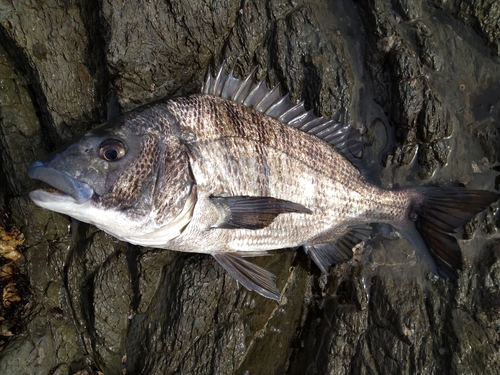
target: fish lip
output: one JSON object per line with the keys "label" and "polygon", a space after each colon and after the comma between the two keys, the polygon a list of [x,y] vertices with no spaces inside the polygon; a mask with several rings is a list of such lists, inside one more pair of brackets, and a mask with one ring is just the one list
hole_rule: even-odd
{"label": "fish lip", "polygon": [[[31,193],[30,196],[32,199],[52,197],[57,197],[57,200],[66,200],[70,197],[79,204],[85,203],[87,201],[93,196],[94,192],[93,188],[83,182],[77,180],[62,172],[50,167],[45,166],[41,161],[35,161],[28,167],[28,175],[30,178],[39,180],[48,184],[52,187],[63,193],[51,193],[44,191],[38,190]],[[40,195],[41,191],[45,194]]]}

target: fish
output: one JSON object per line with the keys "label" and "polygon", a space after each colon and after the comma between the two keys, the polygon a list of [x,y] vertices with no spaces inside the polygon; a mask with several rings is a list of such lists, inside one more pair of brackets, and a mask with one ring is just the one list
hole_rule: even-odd
{"label": "fish", "polygon": [[370,237],[373,222],[390,224],[415,247],[435,275],[450,281],[457,281],[462,265],[461,251],[455,235],[457,230],[475,215],[500,198],[499,192],[455,187],[432,186],[385,189],[369,182],[359,156],[363,143],[351,126],[318,116],[304,107],[304,102],[293,103],[288,94],[282,95],[279,85],[271,88],[254,78],[255,70],[242,79],[234,77],[234,67],[227,73],[224,63],[214,75],[208,68],[200,93],[157,100],[116,116],[28,167],[28,175],[49,185],[52,189],[36,189],[28,195],[36,205],[93,225],[121,240],[138,245],[191,253],[209,254],[244,287],[272,300],[280,301],[280,293],[273,274],[244,258],[268,255],[271,250],[302,247],[324,274],[328,274],[331,265],[351,259],[354,247]]}

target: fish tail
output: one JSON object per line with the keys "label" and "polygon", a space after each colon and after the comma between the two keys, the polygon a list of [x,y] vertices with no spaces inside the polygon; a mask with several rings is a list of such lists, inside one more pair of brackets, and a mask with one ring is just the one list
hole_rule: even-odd
{"label": "fish tail", "polygon": [[456,187],[426,187],[413,190],[413,201],[407,212],[407,218],[402,225],[395,225],[398,230],[413,244],[426,260],[435,274],[449,281],[454,281],[458,279],[458,271],[462,269],[462,259],[461,250],[455,237],[456,229],[459,228],[488,206],[500,198],[500,193],[481,190],[472,190]]}

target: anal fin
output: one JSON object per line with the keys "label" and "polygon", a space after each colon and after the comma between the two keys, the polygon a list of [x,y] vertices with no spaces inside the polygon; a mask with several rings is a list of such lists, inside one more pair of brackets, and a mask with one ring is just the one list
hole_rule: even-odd
{"label": "anal fin", "polygon": [[370,226],[364,225],[355,226],[349,227],[345,233],[339,236],[332,241],[327,243],[313,244],[304,245],[304,249],[311,257],[311,258],[324,274],[328,274],[330,265],[346,261],[352,258],[353,254],[352,250],[356,245],[370,236],[372,229]]}
{"label": "anal fin", "polygon": [[275,282],[276,278],[275,275],[264,269],[244,259],[238,253],[220,252],[212,253],[212,255],[222,267],[242,285],[248,290],[256,292],[264,297],[278,301],[280,297],[280,293]]}
{"label": "anal fin", "polygon": [[226,218],[225,222],[217,225],[216,228],[235,229],[250,229],[254,230],[264,228],[271,224],[278,215],[288,213],[305,213],[310,214],[313,212],[300,204],[285,200],[269,197],[234,196],[232,197],[211,197],[210,200],[226,212]]}

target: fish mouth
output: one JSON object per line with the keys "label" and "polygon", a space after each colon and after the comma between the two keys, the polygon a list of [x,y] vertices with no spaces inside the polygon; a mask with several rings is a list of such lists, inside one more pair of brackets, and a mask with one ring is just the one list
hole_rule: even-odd
{"label": "fish mouth", "polygon": [[48,184],[56,190],[36,190],[30,193],[30,198],[35,202],[46,202],[55,200],[60,202],[64,201],[81,204],[86,202],[93,196],[94,192],[93,188],[83,182],[76,180],[64,173],[55,169],[45,166],[41,161],[34,161],[28,169],[28,174],[30,178],[39,180]]}

